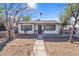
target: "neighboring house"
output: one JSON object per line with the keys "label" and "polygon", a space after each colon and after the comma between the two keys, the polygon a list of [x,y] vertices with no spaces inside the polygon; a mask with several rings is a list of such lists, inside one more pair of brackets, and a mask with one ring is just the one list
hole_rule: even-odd
{"label": "neighboring house", "polygon": [[18,33],[21,34],[59,34],[60,28],[60,23],[56,21],[29,21],[27,22],[19,22],[18,25]]}
{"label": "neighboring house", "polygon": [[[78,20],[75,26],[75,34],[79,34],[79,22]],[[70,32],[72,27],[74,27],[72,25],[74,24],[69,24],[71,25],[66,25],[64,28],[64,30],[70,30]],[[74,22],[73,20],[72,23]]]}

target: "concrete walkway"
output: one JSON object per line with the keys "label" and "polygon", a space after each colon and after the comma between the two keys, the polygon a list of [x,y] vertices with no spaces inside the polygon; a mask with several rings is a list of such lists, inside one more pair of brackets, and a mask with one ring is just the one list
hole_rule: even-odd
{"label": "concrete walkway", "polygon": [[47,56],[46,50],[44,44],[43,38],[40,34],[37,39],[33,48],[33,51],[31,52],[31,56]]}

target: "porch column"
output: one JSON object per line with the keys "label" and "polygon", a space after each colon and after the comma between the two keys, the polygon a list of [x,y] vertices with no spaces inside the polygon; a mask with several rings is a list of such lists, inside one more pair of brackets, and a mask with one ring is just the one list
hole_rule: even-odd
{"label": "porch column", "polygon": [[34,35],[35,33],[35,23],[34,25]]}

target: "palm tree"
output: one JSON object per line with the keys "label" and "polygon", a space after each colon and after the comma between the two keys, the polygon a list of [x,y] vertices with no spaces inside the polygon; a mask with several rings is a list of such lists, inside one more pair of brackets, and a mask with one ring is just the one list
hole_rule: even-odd
{"label": "palm tree", "polygon": [[40,18],[41,20],[42,13],[41,11],[40,14]]}

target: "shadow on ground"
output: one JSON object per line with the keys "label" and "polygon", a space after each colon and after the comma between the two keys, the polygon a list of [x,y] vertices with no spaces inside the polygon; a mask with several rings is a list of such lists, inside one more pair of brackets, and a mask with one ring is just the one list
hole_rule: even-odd
{"label": "shadow on ground", "polygon": [[[33,39],[37,38],[37,35],[29,35],[31,34],[26,35],[22,34],[23,35],[20,34],[18,35],[16,35],[17,40],[18,39],[22,39],[20,38],[25,39]],[[4,39],[6,40],[0,43],[0,50],[1,52],[6,45],[8,43],[13,40],[11,39],[12,40],[8,39]]]}
{"label": "shadow on ground", "polygon": [[[69,36],[67,34],[67,36],[55,35],[46,35],[48,36],[44,36],[44,41],[51,42],[68,42],[69,40]],[[74,37],[73,35],[73,40],[77,42],[79,42],[79,37]]]}
{"label": "shadow on ground", "polygon": [[[67,35],[68,36],[55,35],[44,35],[43,38],[44,41],[47,42],[68,42],[69,40],[69,36]],[[37,36],[39,35],[29,35],[31,34],[27,35],[22,35],[24,34],[20,35],[16,35],[16,38],[19,39],[19,38],[22,39],[20,38],[25,39],[37,39]],[[11,41],[13,40],[5,39],[7,40],[1,43],[0,44],[0,51],[2,51],[2,50],[6,45],[6,44]],[[79,37],[74,37],[73,35],[73,40],[77,42],[79,42]],[[75,43],[74,41],[74,44],[78,44],[79,46],[79,43]]]}
{"label": "shadow on ground", "polygon": [[20,39],[18,38],[22,39],[20,38],[25,39],[36,39],[38,35],[30,34],[25,34],[27,35],[23,34],[20,34],[16,35],[16,38]]}
{"label": "shadow on ground", "polygon": [[0,51],[2,51],[4,47],[5,47],[8,42],[13,41],[10,39],[6,39],[5,41],[0,43]]}

